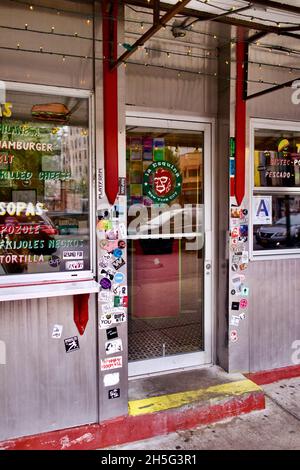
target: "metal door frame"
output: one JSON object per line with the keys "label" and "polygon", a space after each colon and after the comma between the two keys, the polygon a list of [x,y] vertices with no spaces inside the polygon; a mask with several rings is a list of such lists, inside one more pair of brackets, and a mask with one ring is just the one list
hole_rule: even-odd
{"label": "metal door frame", "polygon": [[[152,127],[166,129],[190,130],[191,131],[204,133],[204,216],[205,238],[204,279],[204,338],[205,350],[194,353],[186,353],[138,361],[129,362],[128,367],[128,376],[133,378],[150,375],[157,374],[190,368],[196,368],[211,365],[213,361],[215,299],[213,294],[215,290],[216,259],[215,252],[215,245],[213,237],[215,221],[214,212],[215,193],[212,191],[214,178],[212,159],[214,148],[215,121],[212,119],[190,116],[182,116],[141,111],[134,110],[126,112],[126,125],[132,125],[140,127]],[[206,271],[205,267],[209,264],[212,265],[210,269]]]}

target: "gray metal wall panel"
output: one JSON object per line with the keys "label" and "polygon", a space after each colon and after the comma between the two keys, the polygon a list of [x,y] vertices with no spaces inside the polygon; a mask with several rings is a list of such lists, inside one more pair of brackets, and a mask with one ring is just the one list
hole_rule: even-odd
{"label": "gray metal wall panel", "polygon": [[294,341],[300,339],[300,317],[299,313],[300,291],[298,279],[300,278],[300,260],[285,260],[259,261],[250,263],[248,273],[251,289],[250,302],[251,310],[249,314],[250,326],[250,371],[256,371],[270,369],[291,365],[293,352],[292,345]]}
{"label": "gray metal wall panel", "polygon": [[[141,48],[128,60],[126,70],[126,104],[132,106],[151,109],[157,111],[199,115],[203,117],[209,117],[216,116],[218,111],[218,77],[219,49],[222,41],[226,43],[227,38],[230,28],[213,22],[208,22],[195,25],[192,31],[186,31],[186,37],[175,39],[172,34],[170,28],[162,29]],[[125,9],[125,42],[131,44],[141,35],[141,22],[148,26],[150,17],[140,12],[134,14],[130,8]],[[168,71],[168,67],[174,69]]]}
{"label": "gray metal wall panel", "polygon": [[[73,296],[0,303],[0,340],[6,343],[6,364],[0,364],[0,440],[96,422],[98,418],[97,394],[95,297],[92,294],[89,305],[89,321],[84,335],[80,337],[73,319]],[[64,344],[64,337],[79,336],[80,349],[66,354]],[[51,339],[54,324],[63,324],[62,339]]]}
{"label": "gray metal wall panel", "polygon": [[[229,200],[223,194],[229,194],[229,180],[228,176],[229,172],[228,145],[230,134],[230,81],[222,79],[229,76],[231,68],[226,65],[226,61],[230,62],[230,31],[227,27],[223,27],[222,36],[227,38],[228,45],[220,50],[219,65],[220,77],[218,81],[218,109],[217,130],[216,155],[212,156],[216,166],[216,180],[213,185],[217,188],[217,194],[216,198],[217,204],[217,229],[215,235],[217,239],[218,251],[218,270],[217,293],[216,326],[216,362],[227,371],[229,364],[228,337],[228,260],[226,256],[226,234],[228,230],[228,220]],[[217,171],[220,167],[224,171]]]}
{"label": "gray metal wall panel", "polygon": [[[36,7],[32,12],[29,8],[29,4],[19,4],[5,0],[1,2],[1,27],[6,26],[10,28],[17,28],[17,30],[0,28],[1,53],[1,63],[6,65],[1,67],[1,80],[5,80],[48,85],[89,89],[93,88],[93,70],[92,61],[84,56],[92,57],[92,33],[93,29],[92,22],[88,23],[84,19],[92,16],[88,13],[91,9],[83,4],[65,1],[61,2],[54,1],[52,6],[71,11],[63,12],[59,15],[54,10]],[[55,32],[63,35],[50,34],[53,25]],[[61,55],[50,55],[49,52],[57,53]],[[75,33],[85,38],[75,37]],[[69,53],[78,57],[68,57]],[[41,46],[44,53],[39,52]],[[19,43],[20,51],[16,50]],[[25,24],[29,26],[25,31]],[[65,61],[62,54],[66,54]]]}
{"label": "gray metal wall panel", "polygon": [[[292,346],[293,341],[300,339],[300,319],[298,307],[300,293],[297,283],[297,278],[300,273],[300,259],[250,261],[248,269],[245,273],[247,282],[250,288],[249,307],[246,319],[239,325],[239,340],[230,351],[230,371],[255,371],[272,369],[284,366],[293,365],[292,358],[293,351]],[[250,143],[249,123],[251,117],[270,119],[270,121],[278,119],[296,121],[300,121],[300,105],[293,105],[291,101],[292,90],[287,88],[252,100],[247,101],[248,128],[247,137],[247,150]],[[262,79],[268,81],[281,83],[292,79],[295,74],[290,74],[288,69],[280,70],[270,67],[263,67],[259,69],[257,65],[250,65],[250,78],[257,80]],[[275,66],[280,62],[285,65],[294,66],[295,57],[291,56],[278,55],[252,47],[250,58],[260,63],[273,62]],[[250,193],[250,162],[247,154],[246,167],[246,196],[245,205],[247,206]],[[249,84],[249,94],[268,87],[267,85]],[[270,36],[266,41],[271,41],[275,38]]]}
{"label": "gray metal wall panel", "polygon": [[217,80],[207,77],[200,77],[196,75],[184,75],[177,77],[176,72],[168,70],[162,70],[149,67],[144,67],[133,65],[128,65],[126,69],[126,103],[133,106],[149,108],[166,112],[175,110],[179,113],[192,113],[204,117],[217,115]]}

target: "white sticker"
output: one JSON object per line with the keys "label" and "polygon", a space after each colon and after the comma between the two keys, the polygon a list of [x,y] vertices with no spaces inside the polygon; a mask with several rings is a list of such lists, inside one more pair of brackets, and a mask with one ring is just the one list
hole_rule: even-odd
{"label": "white sticker", "polygon": [[111,315],[109,318],[105,315],[103,315],[100,317],[99,324],[99,328],[101,329],[105,329],[109,327],[112,323],[112,321],[113,319]]}
{"label": "white sticker", "polygon": [[105,350],[107,355],[108,355],[121,352],[122,350],[123,352],[122,341],[120,338],[115,338],[117,339],[110,340],[105,343]]}
{"label": "white sticker", "polygon": [[272,196],[253,196],[253,225],[266,224],[272,224]]}
{"label": "white sticker", "polygon": [[101,360],[101,371],[109,370],[119,368],[123,367],[122,366],[122,356],[118,356],[111,358],[107,358],[103,360]]}
{"label": "white sticker", "polygon": [[98,180],[97,184],[98,188],[98,199],[102,199],[104,195],[104,170],[103,168],[99,168],[98,171]]}
{"label": "white sticker", "polygon": [[116,373],[106,374],[103,379],[103,382],[105,387],[109,386],[113,386],[119,383],[120,377],[119,373],[118,372]]}
{"label": "white sticker", "polygon": [[84,265],[83,259],[79,261],[66,261],[65,265],[65,269],[68,270],[72,271],[75,270],[79,270],[83,269]]}
{"label": "white sticker", "polygon": [[62,334],[63,329],[63,325],[56,324],[53,326],[52,337],[54,339],[60,339]]}
{"label": "white sticker", "polygon": [[99,299],[104,302],[108,302],[113,303],[113,293],[109,291],[104,291],[106,290],[99,292]]}
{"label": "white sticker", "polygon": [[239,325],[240,317],[238,316],[234,316],[234,314],[231,318],[230,323],[230,325],[234,326],[238,326]]}
{"label": "white sticker", "polygon": [[125,224],[121,223],[119,226],[119,230],[120,238],[125,239],[127,236],[127,232]]}
{"label": "white sticker", "polygon": [[116,311],[114,311],[113,315],[113,319],[114,323],[121,323],[125,322],[127,318],[126,319],[126,314],[124,309],[120,309]]}
{"label": "white sticker", "polygon": [[245,276],[243,275],[237,275],[233,276],[232,280],[232,284],[237,288],[241,285],[243,280],[245,280]]}
{"label": "white sticker", "polygon": [[63,251],[63,259],[83,259],[83,251]]}
{"label": "white sticker", "polygon": [[241,263],[245,263],[248,264],[249,262],[249,255],[248,251],[244,251],[242,252]]}
{"label": "white sticker", "polygon": [[114,294],[120,296],[127,296],[127,286],[117,284],[113,284],[112,289]]}
{"label": "white sticker", "polygon": [[102,310],[102,313],[105,314],[111,313],[114,307],[113,302],[109,302],[107,303],[106,303],[101,306]]}
{"label": "white sticker", "polygon": [[6,365],[6,343],[2,340],[0,340],[0,364],[2,365]]}

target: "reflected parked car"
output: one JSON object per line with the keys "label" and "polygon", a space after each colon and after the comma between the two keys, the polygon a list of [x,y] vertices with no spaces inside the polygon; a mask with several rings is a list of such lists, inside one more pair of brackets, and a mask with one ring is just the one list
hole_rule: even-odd
{"label": "reflected parked car", "polygon": [[290,217],[290,235],[288,240],[287,221],[286,216],[282,217],[274,224],[268,226],[266,225],[259,227],[256,233],[256,239],[257,243],[263,247],[278,247],[282,245],[286,246],[288,244],[291,246],[298,245],[300,242],[300,214],[291,214]]}

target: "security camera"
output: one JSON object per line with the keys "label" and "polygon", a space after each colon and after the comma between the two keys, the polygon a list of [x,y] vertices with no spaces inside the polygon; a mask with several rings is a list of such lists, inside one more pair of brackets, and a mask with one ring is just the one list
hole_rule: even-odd
{"label": "security camera", "polygon": [[171,28],[172,33],[175,38],[181,37],[185,37],[186,35],[186,30],[183,28],[182,23],[178,22],[179,21],[174,21],[173,25],[172,26],[172,30]]}

